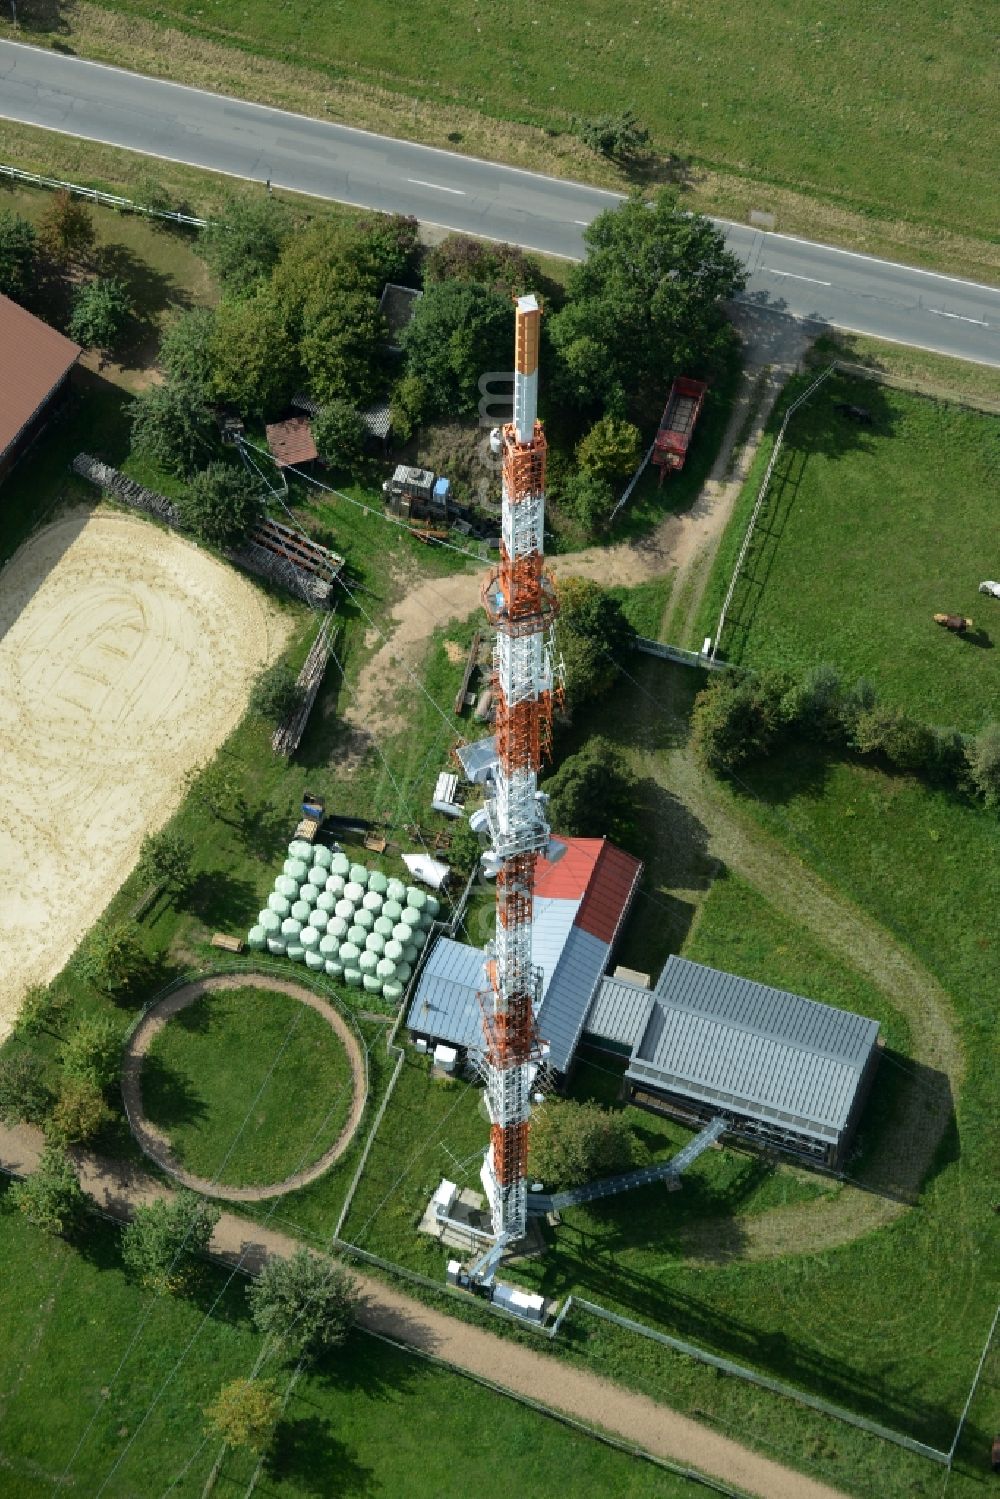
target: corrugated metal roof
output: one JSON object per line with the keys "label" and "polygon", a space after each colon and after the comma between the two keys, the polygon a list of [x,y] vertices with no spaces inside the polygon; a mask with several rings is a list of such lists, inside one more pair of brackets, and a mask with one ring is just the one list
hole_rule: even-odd
{"label": "corrugated metal roof", "polygon": [[603,843],[603,839],[563,837],[556,833],[556,841],[565,846],[565,852],[552,864],[540,854],[536,861],[535,892],[537,897],[557,899],[582,900],[594,873]]}
{"label": "corrugated metal roof", "polygon": [[584,1031],[598,1039],[618,1044],[633,1046],[644,1031],[655,996],[649,988],[613,977],[606,977],[595,995],[585,1021]]}
{"label": "corrugated metal roof", "polygon": [[725,1108],[826,1141],[835,1141],[846,1125],[861,1077],[878,1035],[878,1022],[672,956],[655,988],[656,1002],[633,1052],[627,1074],[631,1081],[652,1085],[718,1108]]}
{"label": "corrugated metal roof", "polygon": [[80,347],[6,296],[0,295],[0,456],[7,450],[73,366],[80,354]]}
{"label": "corrugated metal roof", "polygon": [[312,434],[310,422],[308,416],[298,416],[265,426],[265,432],[268,446],[279,467],[291,466],[314,460],[319,456]]}
{"label": "corrugated metal roof", "polygon": [[475,783],[481,781],[499,765],[495,736],[492,735],[469,744],[458,746],[455,752],[468,781]]}
{"label": "corrugated metal roof", "polygon": [[408,1028],[412,1031],[430,1035],[449,1044],[476,1050],[482,1050],[482,1014],[477,995],[485,987],[484,956],[482,950],[442,937],[436,941],[423,967],[407,1019]]}
{"label": "corrugated metal roof", "polygon": [[578,925],[607,944],[613,942],[623,914],[627,909],[642,872],[643,865],[639,860],[604,841],[577,917]]}
{"label": "corrugated metal roof", "polygon": [[540,899],[536,896],[533,909],[534,913],[532,940],[533,962],[543,970],[542,991],[543,996],[558,965],[578,912],[579,902],[574,900]]}
{"label": "corrugated metal roof", "polygon": [[557,1070],[566,1071],[570,1066],[595,990],[600,982],[608,957],[608,945],[578,926],[573,926],[568,935],[557,966],[551,977],[538,1010],[537,1021],[540,1035],[550,1046],[549,1063]]}

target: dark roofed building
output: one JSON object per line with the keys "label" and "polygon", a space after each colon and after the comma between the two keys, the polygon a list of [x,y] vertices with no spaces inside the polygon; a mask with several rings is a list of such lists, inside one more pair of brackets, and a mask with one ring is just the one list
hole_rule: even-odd
{"label": "dark roofed building", "polygon": [[289,418],[283,421],[265,426],[265,432],[269,449],[279,467],[290,467],[313,461],[319,456],[313,437],[309,418],[304,415]]}
{"label": "dark roofed building", "polygon": [[39,434],[53,413],[65,388],[67,379],[81,352],[79,346],[5,296],[0,295],[0,483]]}
{"label": "dark roofed building", "polygon": [[[841,1165],[877,1066],[878,1022],[672,955],[651,995],[653,1002],[638,1029],[625,1079],[632,1100],[693,1123],[724,1114],[733,1133],[836,1167]],[[592,1009],[587,1029],[612,1030],[623,1013],[608,994],[603,1012]]]}

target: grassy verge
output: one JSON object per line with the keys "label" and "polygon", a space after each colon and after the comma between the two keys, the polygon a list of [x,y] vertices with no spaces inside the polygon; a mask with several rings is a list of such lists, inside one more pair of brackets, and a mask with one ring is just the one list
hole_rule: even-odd
{"label": "grassy verge", "polygon": [[[1000,422],[996,417],[838,373],[792,418],[746,563],[732,601],[722,647],[728,658],[751,666],[787,666],[798,671],[827,660],[851,677],[868,676],[887,697],[934,721],[975,731],[993,712],[1000,683],[1000,665],[992,648],[1000,623],[976,585],[988,571],[989,539],[994,530],[993,476],[1000,451]],[[698,633],[714,633],[718,612],[781,418],[776,412],[741,496],[703,602]],[[935,611],[968,613],[980,628],[959,641],[933,624]],[[867,406],[873,417],[872,427],[856,427],[836,411],[838,401]],[[783,403],[804,389],[808,377],[799,378]]]}
{"label": "grassy verge", "polygon": [[[0,1457],[8,1499],[32,1499],[50,1491],[68,1460],[145,1310],[150,1319],[71,1469],[78,1490],[95,1494],[179,1357],[187,1355],[105,1492],[113,1499],[158,1493],[194,1458],[173,1492],[183,1499],[200,1496],[219,1448],[216,1440],[201,1444],[204,1408],[228,1380],[249,1374],[259,1341],[247,1316],[242,1278],[225,1293],[217,1313],[201,1326],[203,1313],[223,1286],[223,1273],[206,1267],[194,1299],[163,1298],[154,1305],[122,1274],[116,1229],[94,1221],[82,1253],[33,1229],[6,1205],[0,1207],[0,1234],[5,1270],[0,1292],[0,1317],[6,1330],[0,1352],[4,1418]],[[275,1495],[343,1494],[435,1496],[455,1491],[456,1475],[484,1495],[504,1499],[515,1482],[547,1493],[566,1483],[581,1496],[615,1495],[694,1499],[696,1487],[652,1465],[637,1461],[442,1369],[355,1332],[344,1347],[298,1383],[282,1418],[260,1491]],[[255,1466],[252,1456],[231,1451],[224,1460],[216,1492],[243,1492]],[[290,1372],[268,1361],[262,1372],[285,1389]]]}
{"label": "grassy verge", "polygon": [[[930,7],[921,3],[902,32],[890,28],[873,41],[857,0],[835,18],[787,17],[777,2],[736,9],[721,30],[696,14],[673,17],[668,38],[652,0],[643,0],[626,28],[609,0],[602,0],[575,34],[571,65],[563,49],[538,44],[573,21],[563,6],[543,17],[489,21],[467,0],[446,21],[419,5],[391,20],[365,6],[323,17],[272,14],[256,3],[236,17],[182,2],[165,11],[141,0],[106,8],[83,2],[57,17],[42,15],[22,38],[69,47],[86,56],[441,147],[624,188],[630,178],[584,148],[573,132],[573,119],[640,104],[659,154],[638,176],[677,182],[692,207],[744,220],[753,208],[776,214],[777,228],[981,276],[997,265],[997,249],[982,232],[982,205],[994,199],[983,142],[992,130],[986,46],[961,29],[943,38]],[[932,55],[939,85],[928,95],[924,77]],[[658,59],[671,58],[670,87],[662,86]],[[864,165],[876,156],[886,166],[876,182]],[[950,169],[956,154],[975,165],[958,175]],[[753,63],[734,73],[730,60],[737,54]]]}
{"label": "grassy verge", "polygon": [[270,1185],[313,1163],[336,1141],[350,1111],[352,1076],[349,1061],[341,1042],[320,1015],[280,992],[248,987],[210,992],[178,1014],[157,1034],[143,1064],[143,1102],[148,1118],[167,1135],[176,1158],[192,1173],[233,1186]]}

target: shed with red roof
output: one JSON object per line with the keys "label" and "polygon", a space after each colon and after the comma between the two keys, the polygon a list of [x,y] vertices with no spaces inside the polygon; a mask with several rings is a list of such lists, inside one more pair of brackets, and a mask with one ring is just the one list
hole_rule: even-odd
{"label": "shed with red roof", "polygon": [[51,417],[81,351],[79,346],[6,296],[0,295],[0,482],[37,437]]}

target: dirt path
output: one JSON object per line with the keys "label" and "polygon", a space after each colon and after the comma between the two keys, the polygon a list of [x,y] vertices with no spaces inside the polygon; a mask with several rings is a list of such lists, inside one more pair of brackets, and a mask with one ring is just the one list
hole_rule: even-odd
{"label": "dirt path", "polygon": [[700,1225],[686,1236],[687,1252],[704,1259],[759,1258],[830,1249],[886,1225],[909,1208],[930,1166],[961,1086],[965,1066],[948,994],[919,961],[887,932],[754,824],[734,813],[685,749],[674,753],[655,772],[708,831],[710,852],[882,992],[909,1023],[912,1060],[922,1069],[905,1087],[894,1118],[884,1130],[865,1172],[870,1191],[846,1184],[834,1188],[829,1198],[772,1210],[756,1216],[738,1216]]}
{"label": "dirt path", "polygon": [[[319,1179],[347,1149],[361,1120],[366,1100],[365,1066],[358,1040],[337,1011],[306,987],[281,978],[257,978],[251,973],[209,977],[181,988],[149,1009],[129,1040],[123,1057],[122,1090],[133,1135],[145,1153],[181,1184],[211,1198],[254,1203],[276,1198]],[[278,991],[312,1008],[326,1021],[346,1050],[352,1073],[352,1097],[349,1115],[337,1140],[317,1161],[277,1183],[264,1186],[236,1187],[213,1183],[186,1170],[171,1153],[168,1136],[144,1114],[141,1089],[142,1063],[154,1039],[169,1019],[212,990],[241,988],[249,986]]]}
{"label": "dirt path", "polygon": [[[761,1456],[650,1399],[543,1353],[500,1339],[488,1331],[454,1319],[370,1277],[356,1275],[365,1299],[360,1321],[363,1327],[448,1363],[458,1371],[482,1376],[510,1391],[606,1431],[660,1457],[688,1465],[742,1491],[768,1499],[847,1499],[841,1492]],[[127,1218],[135,1206],[171,1194],[140,1171],[76,1151],[81,1183],[99,1206],[118,1217]],[[289,1257],[300,1245],[288,1236],[223,1212],[213,1239],[213,1250],[223,1258],[256,1268],[272,1255]],[[0,1127],[0,1160],[7,1169],[23,1176],[35,1170],[44,1141],[40,1131],[28,1126]]]}

